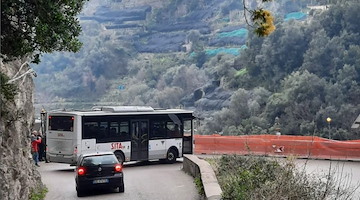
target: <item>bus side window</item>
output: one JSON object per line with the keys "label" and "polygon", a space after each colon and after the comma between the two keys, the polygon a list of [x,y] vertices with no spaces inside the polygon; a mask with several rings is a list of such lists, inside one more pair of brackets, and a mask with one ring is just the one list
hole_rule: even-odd
{"label": "bus side window", "polygon": [[125,121],[127,122],[121,122],[120,125],[120,139],[123,140],[130,140],[129,126],[129,122]]}
{"label": "bus side window", "polygon": [[100,126],[98,131],[96,132],[96,136],[97,142],[106,142],[108,138],[108,127],[107,122],[102,122],[104,121],[100,122]]}
{"label": "bus side window", "polygon": [[98,126],[91,126],[90,138],[96,138],[96,135],[98,131]]}
{"label": "bus side window", "polygon": [[97,127],[98,129],[97,122],[85,122],[84,124],[83,135],[83,139],[88,139],[95,138],[97,130],[96,131]]}
{"label": "bus side window", "polygon": [[117,130],[116,132],[116,128],[112,128],[114,127],[110,128],[110,135],[114,136],[115,134],[116,136]]}
{"label": "bus side window", "polygon": [[165,125],[166,122],[161,120],[157,120],[159,121],[154,121],[151,123],[150,138],[151,139],[162,139],[166,138],[166,133],[167,133]]}
{"label": "bus side window", "polygon": [[110,134],[109,132],[110,138],[116,138],[117,136],[117,132],[116,128],[112,127],[111,129],[110,127]]}
{"label": "bus side window", "polygon": [[168,121],[166,124],[167,134],[168,137],[173,138],[181,137],[179,125],[174,123],[175,122],[170,121],[172,122]]}

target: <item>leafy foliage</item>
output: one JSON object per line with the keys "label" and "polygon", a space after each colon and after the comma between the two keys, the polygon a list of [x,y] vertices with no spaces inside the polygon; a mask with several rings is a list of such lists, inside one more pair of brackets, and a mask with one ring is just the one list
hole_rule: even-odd
{"label": "leafy foliage", "polygon": [[[252,88],[261,86],[271,93],[265,101],[265,106],[256,106],[257,112],[249,115],[250,100],[246,96],[238,97],[234,94],[230,104],[231,105],[240,98],[244,103],[227,110],[216,112],[214,118],[218,128],[205,123],[203,131],[221,132],[231,130],[238,134],[255,134],[245,127],[251,127],[259,132],[273,133],[275,129],[275,118],[279,118],[279,125],[283,134],[318,135],[327,138],[330,131],[333,135],[332,139],[354,139],[359,137],[358,132],[350,128],[352,123],[360,111],[359,104],[359,72],[358,56],[360,43],[357,38],[353,39],[351,35],[359,35],[359,30],[349,29],[345,27],[352,27],[351,21],[340,17],[353,10],[351,6],[360,7],[355,1],[347,1],[346,3],[338,2],[333,6],[313,18],[311,23],[301,23],[294,21],[285,22],[279,25],[277,31],[273,34],[266,38],[258,38],[254,36],[250,36],[249,48],[239,57],[241,67],[245,66],[248,74],[239,77],[223,74],[220,78],[234,83],[233,87],[247,88],[247,92],[251,93]],[[323,24],[319,24],[316,20],[325,18],[331,21],[341,20],[341,24],[349,24],[341,27],[341,31],[332,30],[333,34],[329,35]],[[325,119],[330,116],[333,120],[330,129]],[[338,15],[328,14],[329,13],[343,13]],[[328,18],[331,16],[337,17],[336,19]],[[352,16],[359,16],[354,12]],[[347,55],[352,54],[352,59]],[[233,67],[239,69],[239,65]],[[257,117],[262,119],[260,123]],[[235,134],[230,132],[223,134]],[[231,122],[230,118],[236,120]],[[348,130],[345,134],[344,129]]]}
{"label": "leafy foliage", "polygon": [[[0,89],[1,101],[5,100],[10,101],[14,99],[14,97],[17,93],[17,89],[15,85],[10,83],[7,83],[10,79],[4,74],[1,72],[0,73]],[[1,105],[3,103],[2,101]]]}
{"label": "leafy foliage", "polygon": [[11,0],[1,0],[1,54],[6,56],[6,59],[11,59],[35,53],[34,58],[34,62],[39,62],[39,54],[44,53],[48,53],[54,51],[78,51],[81,45],[77,38],[80,33],[81,29],[76,17],[79,13],[85,1],[85,0],[51,1],[33,1],[27,0],[23,1]]}
{"label": "leafy foliage", "polygon": [[298,169],[291,159],[282,162],[272,159],[261,157],[250,156],[246,157],[234,155],[224,156],[212,163],[212,165],[216,172],[219,183],[223,191],[222,196],[223,199],[305,199],[347,199],[351,197],[351,188],[347,188],[341,183],[336,183],[335,177],[329,173],[329,176],[319,177],[308,175],[305,170]]}
{"label": "leafy foliage", "polygon": [[[276,29],[274,23],[274,18],[271,12],[262,8],[259,8],[251,10],[246,6],[246,0],[243,0],[244,11],[249,12],[251,15],[251,20],[253,24],[252,25],[248,22],[246,16],[246,12],[244,15],[246,19],[247,24],[254,28],[254,32],[259,36],[267,36],[271,34]],[[262,0],[263,3],[273,1],[271,0]]]}
{"label": "leafy foliage", "polygon": [[29,199],[32,200],[41,200],[45,199],[46,194],[48,191],[48,189],[44,186],[40,188],[36,188],[31,191]]}
{"label": "leafy foliage", "polygon": [[252,21],[254,22],[256,29],[255,28],[255,33],[260,36],[267,36],[271,34],[275,29],[274,22],[274,18],[271,13],[267,10],[259,9],[260,10],[255,10],[251,13],[252,15]]}
{"label": "leafy foliage", "polygon": [[204,194],[205,196],[205,193],[201,178],[202,177],[198,176],[194,178],[194,182],[198,191],[199,194],[203,196]]}

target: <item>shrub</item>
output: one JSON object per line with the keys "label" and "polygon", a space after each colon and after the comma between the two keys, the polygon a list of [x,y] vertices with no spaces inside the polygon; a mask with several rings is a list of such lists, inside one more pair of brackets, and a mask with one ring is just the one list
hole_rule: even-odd
{"label": "shrub", "polygon": [[202,180],[200,176],[196,176],[198,177],[195,177],[194,182],[198,191],[199,194],[203,196],[205,195],[204,186],[203,188]]}
{"label": "shrub", "polygon": [[44,186],[45,187],[35,189],[31,191],[29,199],[32,200],[41,200],[45,199],[46,194],[48,191],[48,189]]}
{"label": "shrub", "polygon": [[10,80],[8,76],[7,76],[3,73],[0,72],[0,91],[1,97],[2,97],[6,100],[10,101],[14,100],[14,98],[17,93],[17,89],[15,85],[7,82]]}
{"label": "shrub", "polygon": [[339,183],[336,182],[332,172],[323,177],[314,176],[307,174],[305,170],[298,170],[292,159],[287,159],[283,162],[264,157],[228,155],[229,156],[223,156],[215,162],[211,162],[214,167],[221,187],[223,191],[222,198],[234,200],[239,199],[292,199],[307,199],[311,200],[324,199],[348,199],[351,195],[350,188],[345,188]]}

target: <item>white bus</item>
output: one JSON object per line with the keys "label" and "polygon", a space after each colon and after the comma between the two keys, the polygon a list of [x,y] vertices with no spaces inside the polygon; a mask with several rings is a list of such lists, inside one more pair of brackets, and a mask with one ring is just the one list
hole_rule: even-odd
{"label": "white bus", "polygon": [[104,151],[113,151],[120,162],[133,161],[142,161],[156,159],[164,160],[170,163],[175,162],[177,157],[182,157],[183,154],[192,154],[193,150],[193,111],[178,109],[155,109],[145,106],[104,106],[100,107],[95,107],[91,110],[85,111],[53,111],[48,113],[46,140],[47,148],[46,156],[48,161],[53,162],[75,164],[77,159],[80,154]]}

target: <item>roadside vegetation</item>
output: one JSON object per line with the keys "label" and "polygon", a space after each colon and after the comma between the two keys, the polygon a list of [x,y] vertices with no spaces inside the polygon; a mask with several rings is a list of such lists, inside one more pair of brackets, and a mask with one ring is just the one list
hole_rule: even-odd
{"label": "roadside vegetation", "polygon": [[291,199],[295,200],[304,199],[310,200],[329,199],[335,199],[339,200],[352,199],[352,195],[356,188],[351,188],[346,182],[346,180],[340,180],[335,177],[334,169],[329,168],[329,173],[324,176],[317,176],[306,173],[305,168],[296,166],[293,159],[289,158],[282,160],[277,160],[273,158],[250,156],[227,155],[220,158],[208,160],[214,169],[221,187],[223,191],[222,198],[226,200],[259,199],[275,200],[282,199]]}
{"label": "roadside vegetation", "polygon": [[32,189],[30,195],[29,200],[41,200],[45,199],[46,193],[47,195],[48,190],[46,186],[42,187],[43,188],[39,187],[38,187],[34,189]]}
{"label": "roadside vegetation", "polygon": [[198,176],[194,178],[194,182],[199,194],[200,194],[202,199],[205,198],[205,193],[204,188],[201,177],[199,176]]}

